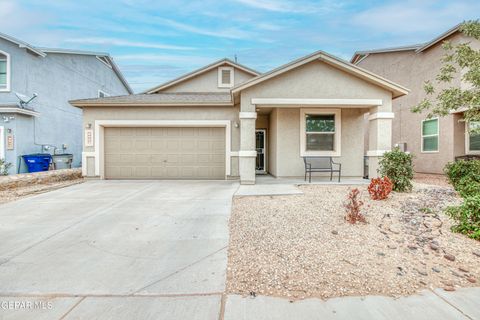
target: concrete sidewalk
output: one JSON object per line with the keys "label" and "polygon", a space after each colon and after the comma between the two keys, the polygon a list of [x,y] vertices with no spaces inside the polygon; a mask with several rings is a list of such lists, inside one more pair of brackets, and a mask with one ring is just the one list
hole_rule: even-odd
{"label": "concrete sidewalk", "polygon": [[325,301],[317,299],[309,299],[293,302],[286,299],[260,296],[255,298],[236,296],[228,296],[225,311],[224,320],[245,320],[249,319],[262,320],[273,319],[284,320],[321,320],[337,319],[352,320],[396,320],[423,320],[480,319],[480,288],[463,288],[453,292],[447,292],[442,289],[437,289],[433,291],[426,290],[416,295],[396,299],[382,296],[352,297],[333,298]]}

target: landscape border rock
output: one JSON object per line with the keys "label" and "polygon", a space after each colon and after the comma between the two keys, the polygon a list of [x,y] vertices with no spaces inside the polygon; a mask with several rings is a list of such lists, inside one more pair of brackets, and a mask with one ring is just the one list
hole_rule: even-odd
{"label": "landscape border rock", "polygon": [[54,170],[41,172],[20,174],[5,176],[0,176],[0,191],[9,190],[22,187],[29,186],[36,184],[47,184],[57,182],[74,180],[82,178],[82,173],[81,168],[76,168],[72,169],[68,169]]}

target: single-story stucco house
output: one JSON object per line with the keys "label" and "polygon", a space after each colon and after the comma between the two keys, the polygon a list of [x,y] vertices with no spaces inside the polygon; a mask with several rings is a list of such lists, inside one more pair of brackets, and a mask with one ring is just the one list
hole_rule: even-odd
{"label": "single-story stucco house", "polygon": [[[391,149],[392,133],[392,100],[408,93],[408,89],[325,52],[319,51],[262,74],[225,58],[140,94],[92,99],[75,100],[70,103],[83,109],[84,131],[83,171],[85,176],[106,179],[240,179],[241,184],[254,184],[257,173],[268,173],[275,177],[299,177],[304,175],[303,156],[331,156],[342,165],[342,176],[362,177],[364,172],[364,131],[369,130],[369,176],[377,176],[378,161],[384,152]],[[368,129],[364,124],[365,113],[369,113]]]}

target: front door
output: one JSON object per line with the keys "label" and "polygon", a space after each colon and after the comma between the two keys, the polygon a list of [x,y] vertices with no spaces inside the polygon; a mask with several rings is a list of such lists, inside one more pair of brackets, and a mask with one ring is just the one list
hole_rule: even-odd
{"label": "front door", "polygon": [[264,129],[257,129],[256,132],[256,149],[257,153],[256,162],[256,174],[266,174],[266,130]]}

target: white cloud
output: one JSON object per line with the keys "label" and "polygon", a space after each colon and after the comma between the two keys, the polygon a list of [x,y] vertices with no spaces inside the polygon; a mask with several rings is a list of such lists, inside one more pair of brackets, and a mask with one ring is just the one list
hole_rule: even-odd
{"label": "white cloud", "polygon": [[159,18],[154,21],[160,22],[159,23],[170,27],[179,30],[197,34],[209,36],[222,38],[237,39],[243,39],[248,38],[252,36],[250,33],[240,29],[232,28],[223,28],[220,30],[212,30],[199,27],[178,22],[170,19]]}
{"label": "white cloud", "polygon": [[85,38],[76,38],[66,39],[65,42],[73,43],[86,44],[90,44],[109,45],[127,47],[149,48],[158,49],[185,50],[193,50],[196,48],[191,47],[162,44],[157,43],[141,42],[131,41],[120,39],[114,38],[92,37]]}
{"label": "white cloud", "polygon": [[397,2],[385,5],[377,6],[354,15],[351,20],[354,25],[360,26],[378,32],[395,34],[420,33],[440,33],[470,17],[475,17],[480,9],[479,2],[468,1],[463,3],[459,2],[449,2],[441,3],[433,1],[416,1],[410,0],[405,2]]}
{"label": "white cloud", "polygon": [[115,60],[127,62],[133,62],[137,63],[142,62],[147,62],[159,64],[160,63],[164,64],[167,63],[180,63],[188,65],[196,65],[200,66],[204,64],[214,62],[215,58],[196,56],[187,55],[165,54],[125,54],[121,55],[114,55]]}
{"label": "white cloud", "polygon": [[308,2],[298,1],[276,0],[234,0],[237,2],[250,7],[274,12],[287,13],[308,13],[317,14],[323,12],[327,12],[335,9],[340,7],[341,5],[339,1],[317,1],[312,4]]}

